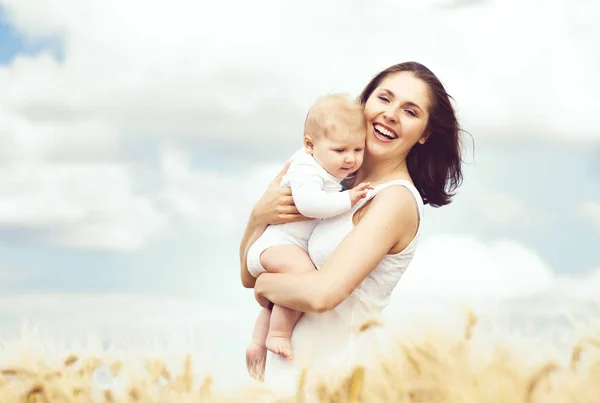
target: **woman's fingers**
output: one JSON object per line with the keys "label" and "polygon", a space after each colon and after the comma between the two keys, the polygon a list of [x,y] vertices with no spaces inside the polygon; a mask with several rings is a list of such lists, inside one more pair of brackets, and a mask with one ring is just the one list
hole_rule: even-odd
{"label": "woman's fingers", "polygon": [[293,205],[279,205],[277,209],[278,215],[287,214],[300,214],[296,207]]}
{"label": "woman's fingers", "polygon": [[293,222],[309,220],[311,219],[298,213],[290,213],[286,214],[280,214],[279,217],[283,222]]}
{"label": "woman's fingers", "polygon": [[292,193],[291,188],[287,187],[283,187],[279,188],[279,193],[280,197],[292,197]]}
{"label": "woman's fingers", "polygon": [[287,172],[288,169],[290,165],[290,161],[287,161],[284,165],[282,169],[272,181],[272,182],[270,183],[279,185],[283,177]]}
{"label": "woman's fingers", "polygon": [[285,206],[294,205],[294,203],[292,193],[290,188],[288,187],[284,187],[279,190],[279,204]]}
{"label": "woman's fingers", "polygon": [[292,196],[281,196],[280,199],[280,204],[281,204],[285,206],[294,206],[294,202]]}

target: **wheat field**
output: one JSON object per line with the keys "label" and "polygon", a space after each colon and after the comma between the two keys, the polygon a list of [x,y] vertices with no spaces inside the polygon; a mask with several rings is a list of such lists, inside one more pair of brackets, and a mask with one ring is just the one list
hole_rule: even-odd
{"label": "wheat field", "polygon": [[[200,376],[194,373],[191,354],[186,355],[179,367],[169,366],[161,358],[150,358],[128,376],[122,387],[99,387],[98,374],[104,371],[108,377],[120,378],[132,363],[104,359],[96,356],[82,357],[72,354],[65,357],[59,365],[53,365],[43,359],[33,357],[23,358],[18,364],[2,367],[0,371],[0,403],[53,403],[182,402],[350,402],[507,402],[600,402],[600,337],[586,337],[572,347],[569,360],[561,362],[549,356],[532,364],[521,359],[519,353],[497,342],[490,354],[480,354],[472,346],[472,335],[477,329],[477,317],[470,313],[463,333],[459,336],[439,333],[414,341],[395,344],[390,354],[372,361],[374,365],[357,367],[328,381],[310,378],[310,371],[306,370],[300,375],[296,393],[289,395],[281,395],[260,385],[241,388],[226,393],[214,391],[211,375]],[[362,330],[366,331],[377,323],[363,326]]]}

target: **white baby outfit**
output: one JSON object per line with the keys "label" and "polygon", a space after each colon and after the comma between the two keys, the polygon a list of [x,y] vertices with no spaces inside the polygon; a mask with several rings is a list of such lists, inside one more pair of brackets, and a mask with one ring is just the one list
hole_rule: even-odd
{"label": "white baby outfit", "polygon": [[303,147],[290,158],[291,163],[281,182],[280,187],[291,187],[294,203],[301,214],[314,219],[268,226],[264,232],[248,251],[247,260],[248,270],[252,276],[256,277],[265,271],[260,262],[260,256],[266,249],[274,245],[293,244],[307,251],[309,237],[321,219],[335,216],[348,211],[352,208],[348,191],[342,191],[340,180],[336,178],[319,165],[312,155],[307,154]]}

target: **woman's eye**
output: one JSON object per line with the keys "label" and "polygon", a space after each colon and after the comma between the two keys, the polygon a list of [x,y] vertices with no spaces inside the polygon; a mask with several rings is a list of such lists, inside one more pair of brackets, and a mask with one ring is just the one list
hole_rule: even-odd
{"label": "woman's eye", "polygon": [[389,102],[389,101],[386,97],[382,96],[377,97],[381,100],[386,101],[384,102]]}
{"label": "woman's eye", "polygon": [[404,110],[412,116],[415,117],[417,116],[415,112],[413,110],[407,109],[408,110]]}

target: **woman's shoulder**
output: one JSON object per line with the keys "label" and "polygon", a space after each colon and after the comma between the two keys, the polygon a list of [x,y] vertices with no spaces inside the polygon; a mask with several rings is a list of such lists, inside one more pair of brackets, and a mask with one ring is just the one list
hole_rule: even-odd
{"label": "woman's shoulder", "polygon": [[369,201],[373,202],[378,199],[378,204],[391,204],[396,206],[394,210],[418,207],[417,208],[419,213],[422,213],[423,200],[418,190],[410,181],[403,179],[394,180],[377,185],[367,195],[364,201]]}
{"label": "woman's shoulder", "polygon": [[376,186],[367,195],[359,209],[364,210],[362,215],[376,215],[386,219],[390,223],[401,225],[408,225],[419,222],[422,216],[423,210],[423,201],[418,191],[410,181],[406,180],[395,180]]}
{"label": "woman's shoulder", "polygon": [[403,254],[408,247],[413,244],[420,231],[423,212],[424,207],[422,199],[416,188],[408,181],[393,181],[380,189],[372,198],[366,211],[364,217],[373,222],[385,223],[386,231],[389,231],[391,237],[397,241],[388,254],[391,255]]}
{"label": "woman's shoulder", "polygon": [[404,180],[386,183],[379,188],[376,187],[371,197],[374,204],[380,204],[390,209],[390,213],[404,212],[409,208],[412,212],[416,208],[420,216],[421,206],[423,202],[418,190],[409,182]]}

